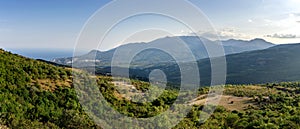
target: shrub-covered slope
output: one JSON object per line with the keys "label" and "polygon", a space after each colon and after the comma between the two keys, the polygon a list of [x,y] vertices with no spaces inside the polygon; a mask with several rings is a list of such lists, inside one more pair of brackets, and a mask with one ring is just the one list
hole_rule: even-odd
{"label": "shrub-covered slope", "polygon": [[42,62],[26,58],[0,49],[0,121],[0,125],[5,125],[10,128],[89,128],[96,127],[94,123],[88,119],[88,117],[84,114],[76,97],[75,91],[71,87],[71,71],[65,68],[59,67]]}

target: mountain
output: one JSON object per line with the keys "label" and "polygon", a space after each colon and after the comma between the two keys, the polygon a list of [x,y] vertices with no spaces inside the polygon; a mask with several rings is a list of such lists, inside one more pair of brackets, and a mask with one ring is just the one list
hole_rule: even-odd
{"label": "mountain", "polygon": [[251,40],[249,41],[239,40],[229,39],[231,40],[222,41],[222,44],[226,51],[227,55],[230,54],[239,53],[247,51],[257,50],[264,49],[274,46],[274,44],[264,41],[266,40],[256,38],[256,39]]}
{"label": "mountain", "polygon": [[[174,62],[175,60],[170,54],[158,49],[152,49],[155,48],[159,48],[171,50],[174,53],[178,53],[183,60],[181,60],[186,62],[191,61],[184,57],[190,57],[190,54],[180,47],[180,43],[186,44],[188,49],[192,52],[196,60],[208,58],[208,54],[205,47],[205,44],[213,44],[218,42],[216,41],[211,41],[207,39],[203,38],[199,39],[198,37],[192,36],[179,36],[175,37],[168,37],[162,38],[152,41],[148,43],[132,43],[120,46],[111,50],[102,52],[100,51],[94,50],[85,55],[74,57],[73,61],[85,63],[90,63],[90,65],[103,66],[110,66],[111,61],[113,56],[119,56],[114,54],[117,50],[120,54],[118,55],[124,56],[124,52],[128,55],[133,54],[137,56],[135,56],[132,61],[132,64],[139,66],[144,65],[153,65],[161,63],[170,62]],[[275,45],[262,39],[256,39],[248,41],[238,40],[230,39],[232,40],[223,41],[222,43],[226,55],[230,54],[239,53],[247,51],[266,49]],[[59,64],[70,65],[72,64],[72,58],[71,57],[67,58],[60,58],[52,60],[54,62]],[[150,49],[145,50],[136,55],[137,50],[138,51],[146,48]],[[122,64],[123,63],[120,59],[118,63]]]}
{"label": "mountain", "polygon": [[[300,51],[300,44],[288,44],[284,45],[279,45],[266,49],[246,52],[228,55],[226,55],[227,71],[227,84],[257,84],[266,83],[296,81],[300,81],[300,57],[299,59]],[[133,69],[131,75],[135,77],[148,79],[147,78],[150,71],[155,69],[159,69],[165,72],[169,77],[169,81],[175,83],[180,83],[180,71],[178,65],[174,63],[163,63],[165,64],[158,65],[151,67],[140,67],[137,69]],[[201,78],[201,85],[209,85],[211,80],[210,76],[211,68],[210,59],[202,59],[197,62],[199,67]],[[188,63],[184,64],[188,66]],[[213,59],[218,59],[216,58],[210,58]]]}
{"label": "mountain", "polygon": [[[287,44],[275,46],[261,39],[255,39],[250,41],[234,40],[229,40],[222,42],[222,44],[227,52],[226,59],[227,67],[226,84],[254,84],[278,82],[295,81],[300,81],[300,69],[298,68],[300,65],[300,44]],[[136,63],[137,65],[130,66],[130,76],[137,79],[146,80],[152,70],[159,69],[165,72],[169,82],[172,83],[180,83],[180,69],[177,63],[172,61],[172,57],[164,53],[159,53],[159,55],[155,56],[158,52],[150,51],[135,59],[132,64]],[[216,59],[219,57],[206,58],[202,57],[197,61],[199,67],[201,79],[201,85],[210,85],[211,76],[211,68],[210,59]],[[96,74],[106,74],[111,72],[109,66],[103,65],[98,65],[96,68]],[[148,45],[144,43],[145,44],[133,44],[120,46],[120,48],[127,48],[125,49],[133,48],[138,49],[142,46]],[[160,41],[166,41],[160,44],[166,45],[168,40],[172,41],[173,37],[159,39],[150,43],[158,43]],[[188,46],[192,46],[197,43],[191,41],[196,40],[192,37],[180,37],[186,41],[190,41]],[[121,66],[117,69],[122,70],[126,69]],[[267,49],[254,50],[258,48],[265,48]],[[97,51],[93,51],[95,54],[100,55]],[[105,61],[110,61],[107,57]],[[188,65],[188,60],[184,65]],[[106,54],[109,52],[100,52]],[[113,50],[109,51],[113,54]],[[163,62],[159,60],[163,58]],[[251,50],[253,51],[246,51]]]}

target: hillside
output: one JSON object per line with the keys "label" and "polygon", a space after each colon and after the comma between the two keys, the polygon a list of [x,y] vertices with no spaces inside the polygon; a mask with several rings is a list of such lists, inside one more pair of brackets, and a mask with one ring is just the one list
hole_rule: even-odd
{"label": "hillside", "polygon": [[287,45],[281,45],[264,50],[258,51],[249,52],[227,56],[228,68],[228,83],[232,83],[236,84],[241,83],[262,83],[273,82],[296,81],[300,81],[300,68],[299,70],[300,63],[299,54],[300,44],[289,44]]}
{"label": "hillside", "polygon": [[[1,50],[0,51],[0,66],[1,70],[0,83],[0,128],[26,128],[30,129],[35,128],[82,128],[86,129],[93,128],[101,128],[101,126],[97,126],[87,115],[80,104],[73,86],[72,77],[70,68],[59,67],[39,61],[30,59]],[[227,85],[224,91],[224,95],[212,116],[205,122],[201,124],[202,119],[199,119],[199,115],[207,115],[202,110],[204,101],[210,88],[206,87],[199,88],[197,97],[193,98],[187,97],[186,100],[182,100],[184,104],[192,106],[192,110],[175,127],[169,123],[156,122],[154,126],[149,123],[135,123],[131,121],[122,125],[116,124],[121,121],[115,116],[108,116],[106,119],[110,120],[108,124],[110,128],[138,128],[142,127],[153,128],[165,128],[171,126],[175,128],[234,128],[238,129],[243,128],[299,128],[300,112],[300,92],[299,83],[281,83],[279,84],[253,85]],[[155,116],[169,109],[176,98],[178,94],[178,89],[167,89],[153,88],[157,93],[161,93],[154,101],[141,103],[129,101],[137,93],[145,93],[151,88],[149,83],[136,80],[132,80],[132,85],[124,84],[120,82],[113,82],[111,77],[99,76],[93,78],[97,80],[98,88],[108,103],[117,111],[127,116],[135,118],[146,118]],[[97,98],[86,102],[87,108],[97,112],[103,112],[106,114],[111,114],[111,112],[94,105]],[[124,86],[122,90],[130,90],[127,92],[121,92],[117,90],[116,85]],[[189,96],[190,92],[185,92],[184,95]],[[166,119],[173,119],[166,116],[162,116]],[[85,92],[95,92],[89,90]],[[89,82],[89,78],[85,81]]]}
{"label": "hillside", "polygon": [[58,67],[39,61],[23,57],[0,49],[0,116],[0,125],[5,125],[10,128],[77,128],[89,128],[96,127],[83,112],[81,107],[77,100],[75,92],[72,88],[72,83],[71,70],[62,67]]}
{"label": "hillside", "polygon": [[[227,84],[256,84],[277,82],[298,81],[300,80],[300,68],[299,70],[300,63],[299,54],[300,44],[288,44],[284,45],[280,45],[263,50],[259,50],[230,55],[226,55],[227,67]],[[200,60],[199,63],[200,68],[204,74],[202,77],[208,77],[205,75],[209,75],[209,71],[205,70],[210,65],[208,60]],[[203,79],[207,81],[210,78]]]}

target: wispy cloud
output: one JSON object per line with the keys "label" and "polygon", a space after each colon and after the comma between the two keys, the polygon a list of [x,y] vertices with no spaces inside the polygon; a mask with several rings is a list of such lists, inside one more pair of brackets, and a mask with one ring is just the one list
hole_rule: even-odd
{"label": "wispy cloud", "polygon": [[227,28],[225,28],[218,30],[215,32],[198,32],[199,35],[205,38],[207,38],[213,40],[219,40],[216,38],[220,38],[221,40],[236,39],[251,39],[250,35],[248,34],[244,34],[240,32],[235,28],[231,27]]}
{"label": "wispy cloud", "polygon": [[300,13],[294,13],[296,12],[292,13],[289,13],[289,16],[300,16]]}
{"label": "wispy cloud", "polygon": [[249,20],[248,19],[248,24],[250,21],[258,24],[251,24],[253,25],[261,27],[270,27],[276,29],[283,29],[287,28],[292,27],[295,25],[297,25],[297,22],[300,21],[300,13],[298,12],[292,12],[288,13],[284,13],[270,16],[263,17],[259,17],[253,18]]}
{"label": "wispy cloud", "polygon": [[281,17],[278,19],[274,19],[267,21],[269,24],[274,26],[275,27],[279,27],[286,28],[295,26],[298,22],[296,21],[300,21],[300,13],[288,13],[290,14],[286,14],[285,17]]}
{"label": "wispy cloud", "polygon": [[287,39],[298,38],[297,35],[293,34],[278,34],[276,33],[272,35],[267,35],[264,37],[275,38],[283,38]]}

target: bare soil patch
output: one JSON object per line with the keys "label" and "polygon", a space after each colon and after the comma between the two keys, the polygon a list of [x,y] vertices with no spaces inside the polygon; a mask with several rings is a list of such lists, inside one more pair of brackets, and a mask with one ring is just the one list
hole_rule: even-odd
{"label": "bare soil patch", "polygon": [[208,96],[206,95],[202,95],[198,97],[190,102],[189,105],[203,105],[208,101],[213,101],[217,102],[219,98],[221,100],[219,101],[218,105],[222,106],[227,109],[231,111],[235,110],[239,111],[247,109],[250,106],[254,106],[254,102],[251,97],[238,97],[234,96],[226,95],[221,96],[220,98],[218,96],[206,98]]}

